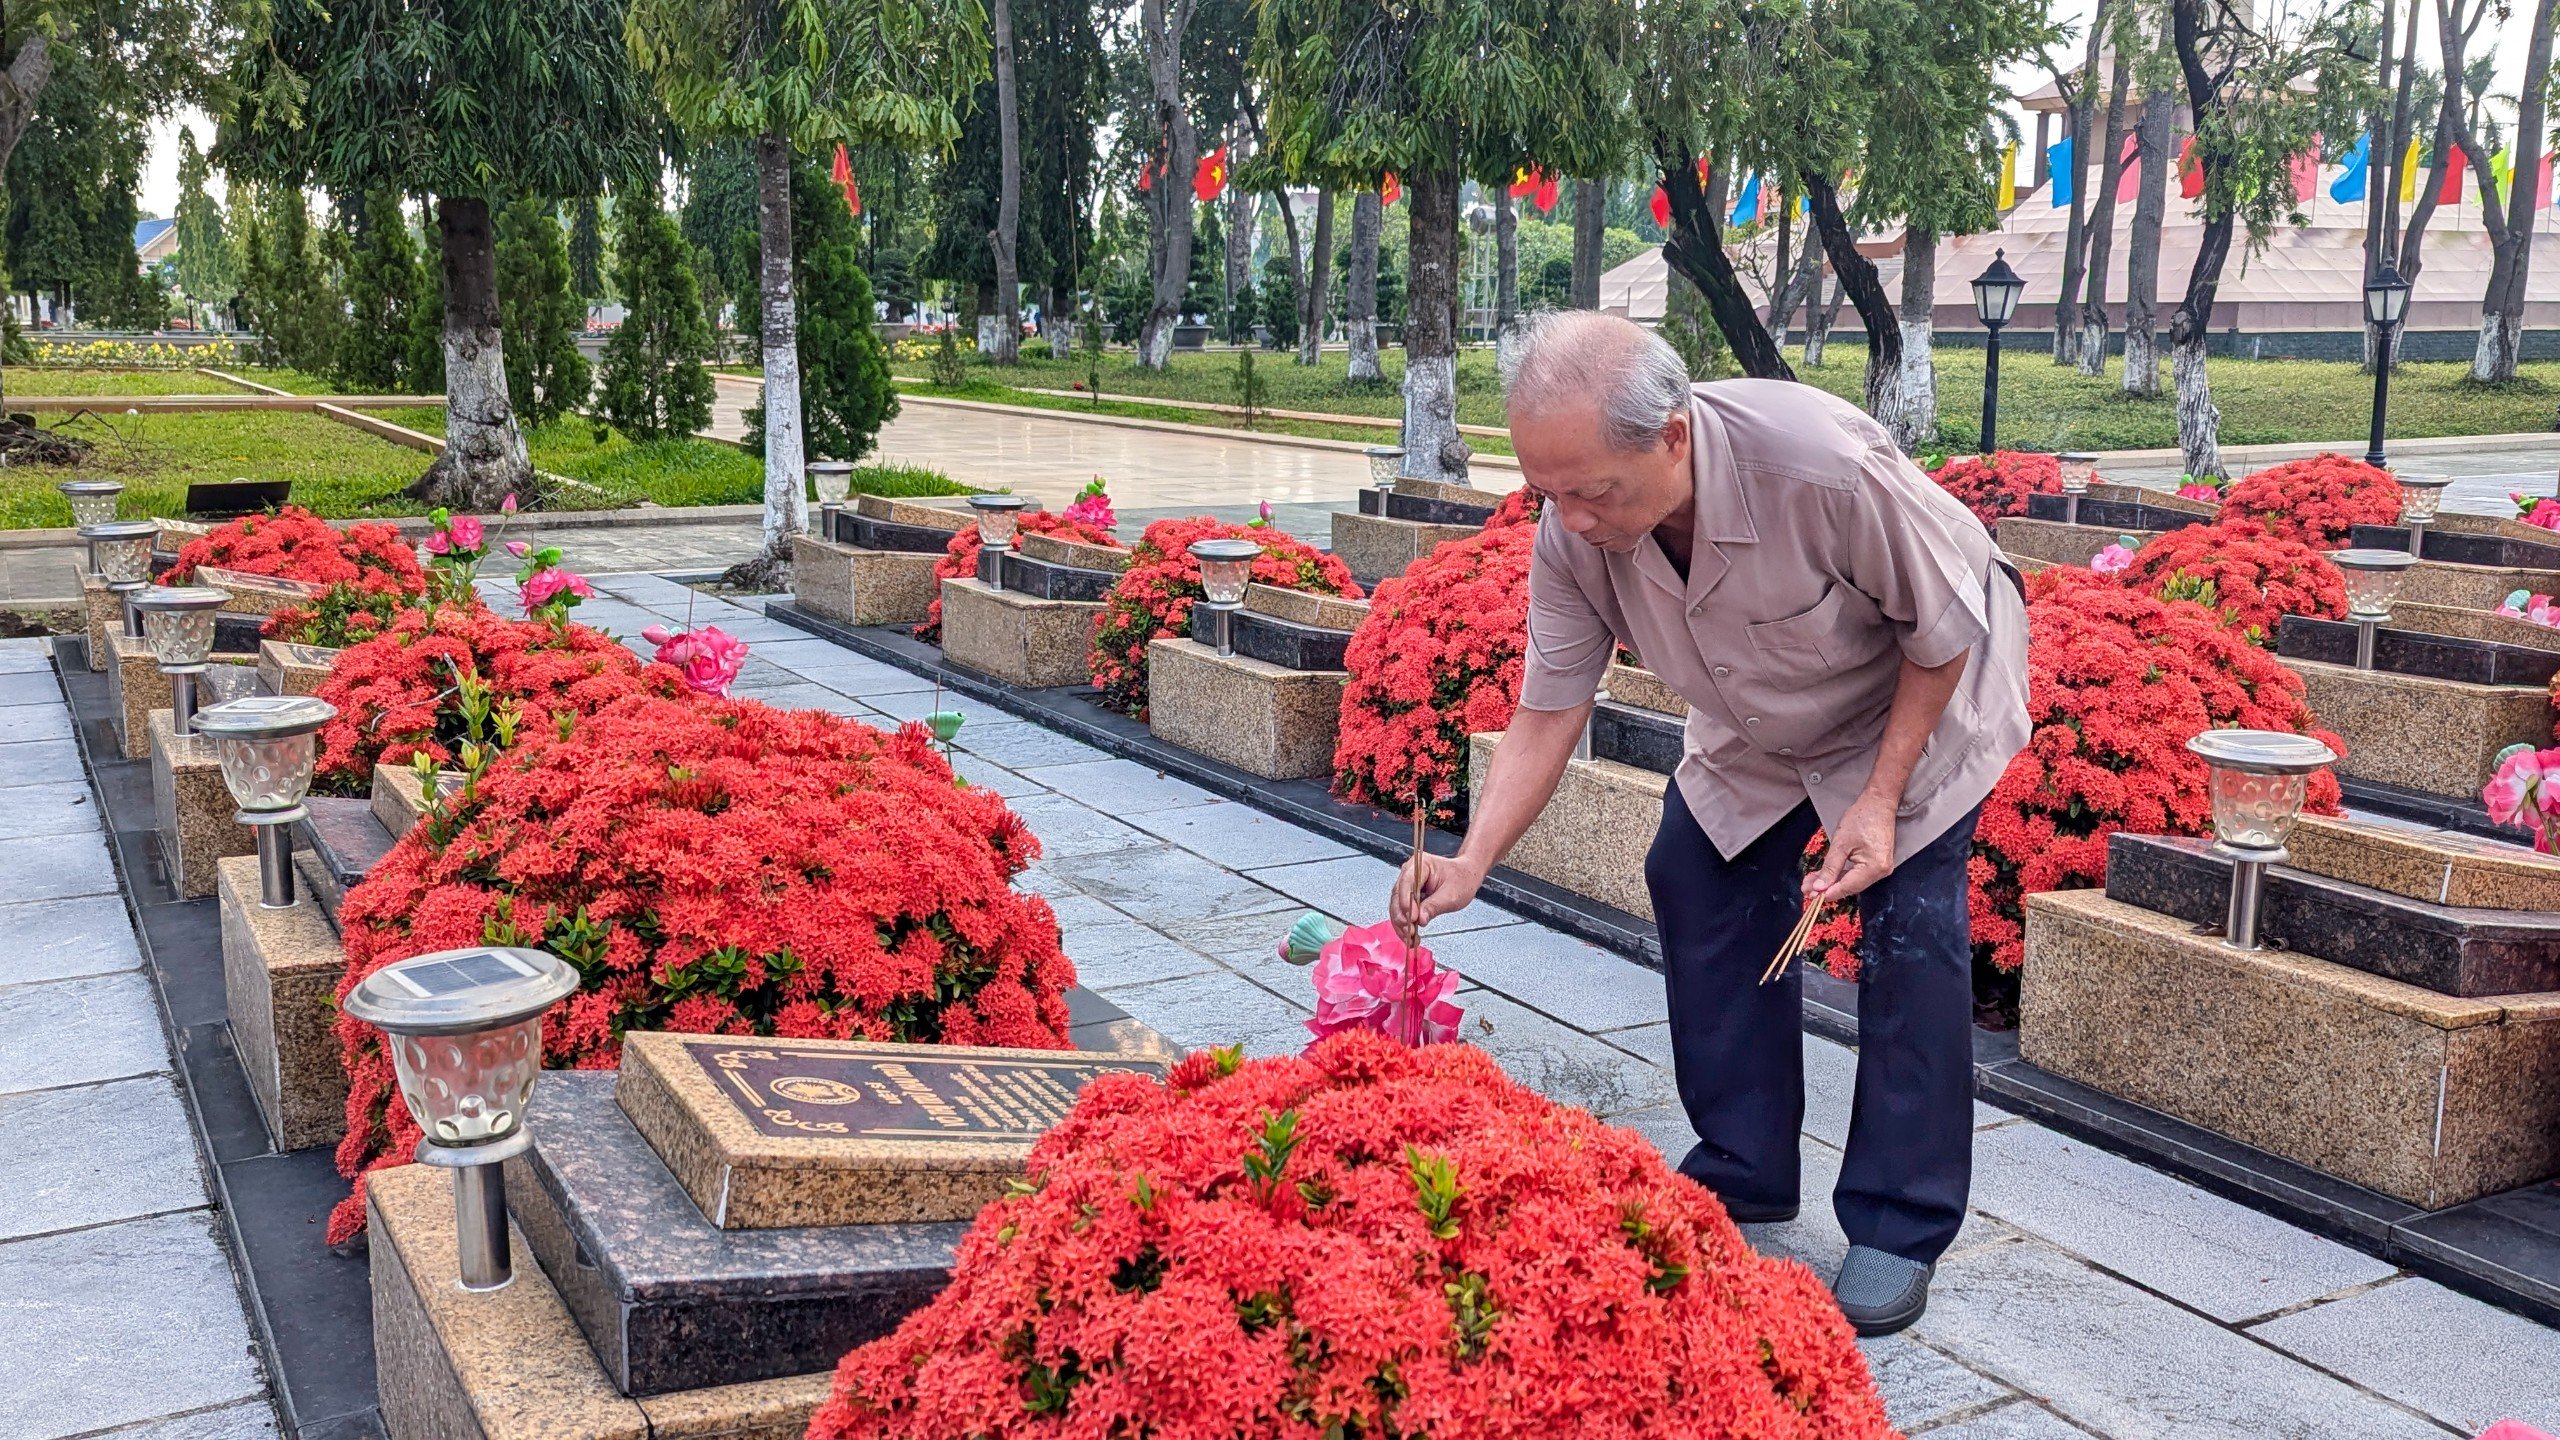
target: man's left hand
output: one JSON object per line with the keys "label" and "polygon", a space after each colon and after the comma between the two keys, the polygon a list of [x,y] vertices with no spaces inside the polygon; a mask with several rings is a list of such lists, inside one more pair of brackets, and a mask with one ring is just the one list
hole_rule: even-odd
{"label": "man's left hand", "polygon": [[1826,853],[1820,866],[1803,880],[1803,892],[1808,903],[1845,901],[1891,874],[1895,861],[1894,846],[1897,817],[1895,804],[1873,796],[1861,795],[1828,833]]}

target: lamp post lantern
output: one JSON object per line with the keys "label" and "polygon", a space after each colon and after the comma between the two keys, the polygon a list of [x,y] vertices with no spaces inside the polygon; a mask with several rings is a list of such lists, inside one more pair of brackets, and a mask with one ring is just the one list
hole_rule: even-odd
{"label": "lamp post lantern", "polygon": [[2427,528],[2439,513],[2444,493],[2451,482],[2449,477],[2437,475],[2403,474],[2395,477],[2402,488],[2404,499],[2400,520],[2409,532],[2408,554],[2423,557],[2423,540]]}
{"label": "lamp post lantern", "polygon": [[1382,492],[1392,489],[1398,477],[1406,452],[1403,447],[1368,447],[1365,452],[1370,468],[1370,476],[1372,487]]}
{"label": "lamp post lantern", "polygon": [[215,636],[217,611],[230,599],[228,591],[204,586],[149,587],[137,592],[129,604],[140,616],[145,638],[161,671],[169,678],[172,694],[173,732],[181,737],[190,734],[197,709],[197,678],[207,670]]}
{"label": "lamp post lantern", "polygon": [[[75,527],[82,529],[114,521],[118,499],[125,487],[119,482],[104,480],[74,480],[60,483],[56,488],[66,498],[72,513]],[[100,574],[96,549],[93,543],[88,552],[88,572],[93,575]]]}
{"label": "lamp post lantern", "polygon": [[2369,670],[2373,667],[2377,628],[2386,621],[2408,571],[2418,561],[2415,555],[2406,551],[2374,549],[2347,549],[2328,552],[2326,557],[2342,571],[2346,583],[2349,619],[2359,627],[2355,662],[2357,669]]}
{"label": "lamp post lantern", "polygon": [[151,584],[152,549],[160,530],[156,522],[149,520],[111,521],[83,527],[76,533],[89,542],[102,579],[121,598],[124,634],[135,639],[142,636],[139,618],[131,603],[136,593]]}
{"label": "lamp post lantern", "polygon": [[849,499],[854,465],[851,461],[809,461],[806,471],[819,501],[819,537],[831,542],[835,540],[835,515]]}
{"label": "lamp post lantern", "polygon": [[542,1063],[541,1016],[579,987],[575,969],[541,950],[491,947],[429,953],[388,965],[361,979],[342,1000],[343,1012],[384,1032],[402,1100],[423,1133],[415,1152],[418,1162],[454,1170],[460,1280],[466,1290],[485,1291],[505,1286],[512,1278],[502,1162],[530,1147],[524,1116]]}
{"label": "lamp post lantern", "polygon": [[289,824],[307,814],[304,805],[317,759],[317,729],[338,715],[336,707],[313,696],[259,696],[237,699],[197,712],[192,728],[216,741],[218,762],[226,785],[239,809],[235,821],[253,828],[261,878],[261,907],[290,908],[295,899]]}
{"label": "lamp post lantern", "polygon": [[1978,315],[1987,332],[1987,341],[1980,451],[1985,455],[1996,451],[1996,410],[2001,330],[2013,317],[2026,283],[2005,261],[2005,249],[1995,251],[1995,260],[1971,282]]}
{"label": "lamp post lantern", "polygon": [[2366,319],[2376,329],[2375,382],[2367,463],[2379,468],[2387,465],[2385,438],[2389,377],[2392,368],[2395,332],[2405,318],[2412,284],[2400,276],[2392,260],[2386,256],[2363,288]]}
{"label": "lamp post lantern", "polygon": [[2066,524],[2077,524],[2080,501],[2088,495],[2096,476],[2098,456],[2084,452],[2066,452],[2057,456],[2061,489],[2066,501]]}
{"label": "lamp post lantern", "polygon": [[2234,862],[2223,943],[2239,951],[2258,950],[2257,930],[2265,866],[2289,859],[2284,843],[2305,802],[2309,776],[2339,758],[2326,745],[2310,737],[2285,732],[2217,728],[2192,737],[2186,747],[2210,766],[2209,788],[2217,851]]}
{"label": "lamp post lantern", "polygon": [[1195,541],[1188,548],[1191,555],[1200,562],[1204,600],[1194,611],[1194,638],[1201,638],[1201,619],[1206,618],[1211,632],[1206,638],[1220,656],[1233,656],[1233,622],[1250,579],[1252,564],[1263,552],[1256,541],[1229,538]]}
{"label": "lamp post lantern", "polygon": [[970,496],[969,503],[976,515],[976,525],[981,542],[976,579],[991,586],[1000,586],[1002,581],[1002,558],[1018,531],[1020,515],[1027,505],[1025,497],[1006,494],[982,494]]}

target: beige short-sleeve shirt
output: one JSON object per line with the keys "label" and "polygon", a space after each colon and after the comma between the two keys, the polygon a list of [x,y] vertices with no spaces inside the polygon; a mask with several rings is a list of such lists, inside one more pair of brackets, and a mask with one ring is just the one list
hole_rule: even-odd
{"label": "beige short-sleeve shirt", "polygon": [[1705,833],[1729,859],[1809,797],[1826,827],[1835,825],[1868,781],[1904,657],[1929,668],[1969,653],[1966,669],[1909,781],[1898,813],[1896,856],[1913,855],[1983,800],[2027,738],[2024,604],[1982,524],[1898,451],[1880,425],[1850,404],[1806,384],[1745,378],[1695,386],[1692,404],[1696,528],[1685,582],[1650,534],[1631,553],[1613,556],[1572,536],[1551,511],[1541,522],[1532,560],[1523,707],[1566,711],[1592,699],[1620,642],[1692,706],[1675,782]]}

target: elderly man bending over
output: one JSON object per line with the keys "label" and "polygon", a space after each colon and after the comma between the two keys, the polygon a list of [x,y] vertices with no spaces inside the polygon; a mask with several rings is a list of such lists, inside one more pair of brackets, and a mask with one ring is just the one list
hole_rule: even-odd
{"label": "elderly man bending over", "polygon": [[[1864,931],[1856,1100],[1834,1205],[1851,1247],[1832,1290],[1860,1334],[1892,1333],[1921,1316],[1935,1264],[1962,1224],[1969,1189],[1972,1079],[1968,858],[1981,804],[2027,736],[2022,590],[1977,519],[1920,473],[1866,414],[1812,386],[1749,378],[1694,386],[1667,343],[1623,319],[1570,311],[1537,321],[1516,344],[1507,384],[1512,436],[1527,484],[1546,499],[1531,566],[1527,661],[1521,703],[1457,856],[1419,858],[1418,902],[1400,882],[1391,901],[1399,925],[1414,926],[1464,906],[1553,794],[1617,644],[1626,644],[1693,708],[1645,871],[1659,927],[1679,1095],[1698,1140],[1678,1168],[1717,1192],[1739,1223],[1780,1223],[1798,1213],[1803,1102],[1800,971],[1765,986],[1758,979],[1807,905],[1856,900]],[[1829,845],[1809,875],[1801,862],[1818,828]]]}

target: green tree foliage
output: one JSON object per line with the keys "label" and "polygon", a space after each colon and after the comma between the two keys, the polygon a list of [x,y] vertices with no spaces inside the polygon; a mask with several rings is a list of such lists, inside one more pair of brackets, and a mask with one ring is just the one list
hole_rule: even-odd
{"label": "green tree foliage", "polygon": [[757,179],[751,142],[721,138],[693,145],[686,167],[686,197],[679,216],[681,232],[697,253],[697,269],[707,298],[736,305],[738,326],[743,330],[753,322],[749,314],[756,306],[758,251]]}
{"label": "green tree foliage", "polygon": [[584,301],[599,301],[605,297],[604,261],[604,242],[599,202],[595,196],[580,197],[573,205],[573,218],[567,244],[572,278],[572,293]]}
{"label": "green tree foliage", "polygon": [[[1022,169],[1018,268],[1021,284],[1034,295],[1073,296],[1079,267],[1095,244],[1086,217],[1095,179],[1096,116],[1105,104],[1106,66],[1092,0],[1015,0],[1013,7]],[[996,89],[991,79],[975,87],[958,141],[932,192],[929,214],[933,237],[916,259],[917,274],[977,288],[992,283],[995,269],[988,235],[996,223],[999,174]]]}
{"label": "green tree foliage", "polygon": [[237,291],[237,273],[222,206],[206,189],[210,168],[190,129],[181,126],[178,173],[179,197],[175,210],[175,278],[180,291],[197,304],[215,307],[227,306]]}
{"label": "green tree foliage", "polygon": [[240,255],[242,324],[262,334],[267,358],[294,369],[324,375],[334,372],[344,323],[343,298],[325,262],[303,191],[292,186],[257,186],[251,199],[235,207]]}
{"label": "green tree foliage", "polygon": [[598,408],[611,423],[639,441],[692,435],[710,424],[714,386],[704,363],[712,347],[690,251],[675,221],[652,201],[635,195],[617,206],[614,283],[627,310],[620,327],[605,344]]}
{"label": "green tree foliage", "polygon": [[342,390],[360,394],[418,394],[413,366],[417,300],[422,286],[422,272],[399,194],[390,189],[379,189],[366,197],[360,216],[360,222],[347,242],[348,261],[344,272],[348,322],[336,348],[332,372]]}
{"label": "green tree foliage", "polygon": [[50,296],[57,306],[69,304],[83,323],[126,328],[155,328],[166,319],[167,299],[159,281],[141,272],[132,243],[139,214],[135,197],[146,140],[147,109],[122,92],[111,63],[84,50],[64,49],[46,93],[47,101],[7,161],[6,268],[19,291]]}
{"label": "green tree foliage", "polygon": [[584,327],[585,307],[575,293],[569,247],[550,203],[528,197],[510,203],[499,215],[496,258],[502,329],[507,338],[505,366],[511,403],[528,424],[539,427],[586,404],[591,386],[591,368],[576,345]]}
{"label": "green tree foliage", "polygon": [[[802,165],[793,185],[795,334],[802,384],[802,417],[807,453],[813,458],[855,461],[870,453],[880,428],[899,412],[886,350],[875,329],[874,291],[859,261],[860,235],[839,191],[818,166]],[[761,408],[747,411],[750,446],[761,446],[763,418]],[[749,343],[760,348],[761,334],[748,328]],[[753,322],[757,313],[750,307],[743,318]]]}

